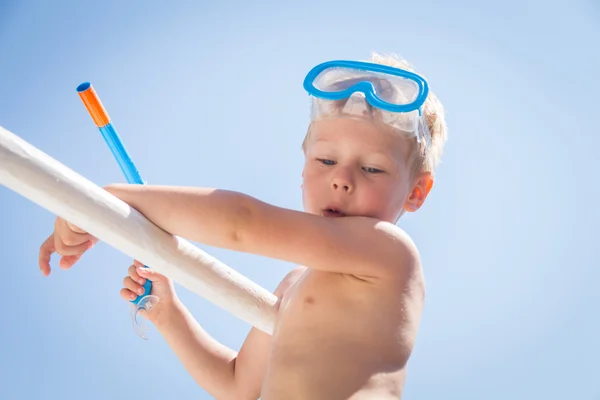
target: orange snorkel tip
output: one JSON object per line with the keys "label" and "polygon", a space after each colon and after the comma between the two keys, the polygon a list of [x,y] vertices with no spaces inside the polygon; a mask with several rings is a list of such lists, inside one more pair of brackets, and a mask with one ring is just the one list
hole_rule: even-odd
{"label": "orange snorkel tip", "polygon": [[107,112],[94,89],[92,85],[88,82],[84,82],[77,87],[77,91],[88,112],[92,118],[97,127],[101,128],[110,123],[110,118]]}

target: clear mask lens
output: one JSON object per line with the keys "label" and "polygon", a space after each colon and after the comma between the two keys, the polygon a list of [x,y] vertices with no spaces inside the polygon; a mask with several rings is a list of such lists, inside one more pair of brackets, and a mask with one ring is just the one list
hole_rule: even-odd
{"label": "clear mask lens", "polygon": [[398,76],[375,72],[357,70],[346,68],[328,68],[319,74],[313,82],[315,88],[324,92],[332,93],[341,92],[354,87],[358,89],[362,87],[371,89],[374,95],[382,101],[394,105],[407,105],[415,102],[419,94],[419,85],[413,80]]}

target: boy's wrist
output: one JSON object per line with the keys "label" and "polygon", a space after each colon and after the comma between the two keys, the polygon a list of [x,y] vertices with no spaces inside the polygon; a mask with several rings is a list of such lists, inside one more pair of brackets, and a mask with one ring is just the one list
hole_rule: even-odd
{"label": "boy's wrist", "polygon": [[185,307],[178,298],[177,298],[166,301],[160,302],[158,303],[154,311],[149,317],[150,322],[159,330],[165,329],[170,326],[173,320],[184,313]]}

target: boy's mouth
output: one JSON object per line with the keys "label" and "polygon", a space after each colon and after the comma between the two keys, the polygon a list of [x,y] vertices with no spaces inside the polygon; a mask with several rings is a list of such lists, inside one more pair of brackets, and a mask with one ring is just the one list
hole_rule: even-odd
{"label": "boy's mouth", "polygon": [[336,209],[332,208],[327,208],[322,211],[322,215],[326,217],[344,217],[345,215],[344,213]]}

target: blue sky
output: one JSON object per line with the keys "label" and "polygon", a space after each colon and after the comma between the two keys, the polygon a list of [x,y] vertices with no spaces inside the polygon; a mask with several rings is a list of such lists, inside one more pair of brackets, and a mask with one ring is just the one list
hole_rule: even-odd
{"label": "blue sky", "polygon": [[[217,187],[241,191],[280,206],[299,209],[302,160],[300,145],[307,126],[308,100],[301,83],[310,67],[331,59],[367,59],[372,50],[402,54],[423,73],[448,110],[449,140],[433,191],[423,209],[400,220],[421,249],[428,286],[428,298],[406,388],[406,399],[600,399],[599,367],[600,343],[597,238],[599,189],[597,176],[600,141],[597,127],[600,60],[600,7],[596,0],[550,1],[363,1],[244,2],[238,1],[106,2],[3,0],[0,4],[0,124],[99,185],[123,181],[122,175],[74,91],[79,82],[92,81],[143,175],[150,183]],[[156,331],[149,342],[140,340],[132,333],[127,305],[118,295],[130,258],[102,243],[69,272],[57,270],[45,279],[37,268],[37,249],[51,231],[54,215],[0,186],[0,249],[3,255],[0,301],[4,308],[0,338],[0,399],[122,399],[138,396],[147,399],[211,398],[192,381]],[[209,333],[232,348],[239,348],[250,327],[181,287],[178,294]],[[199,246],[271,291],[292,266],[278,261]]]}

